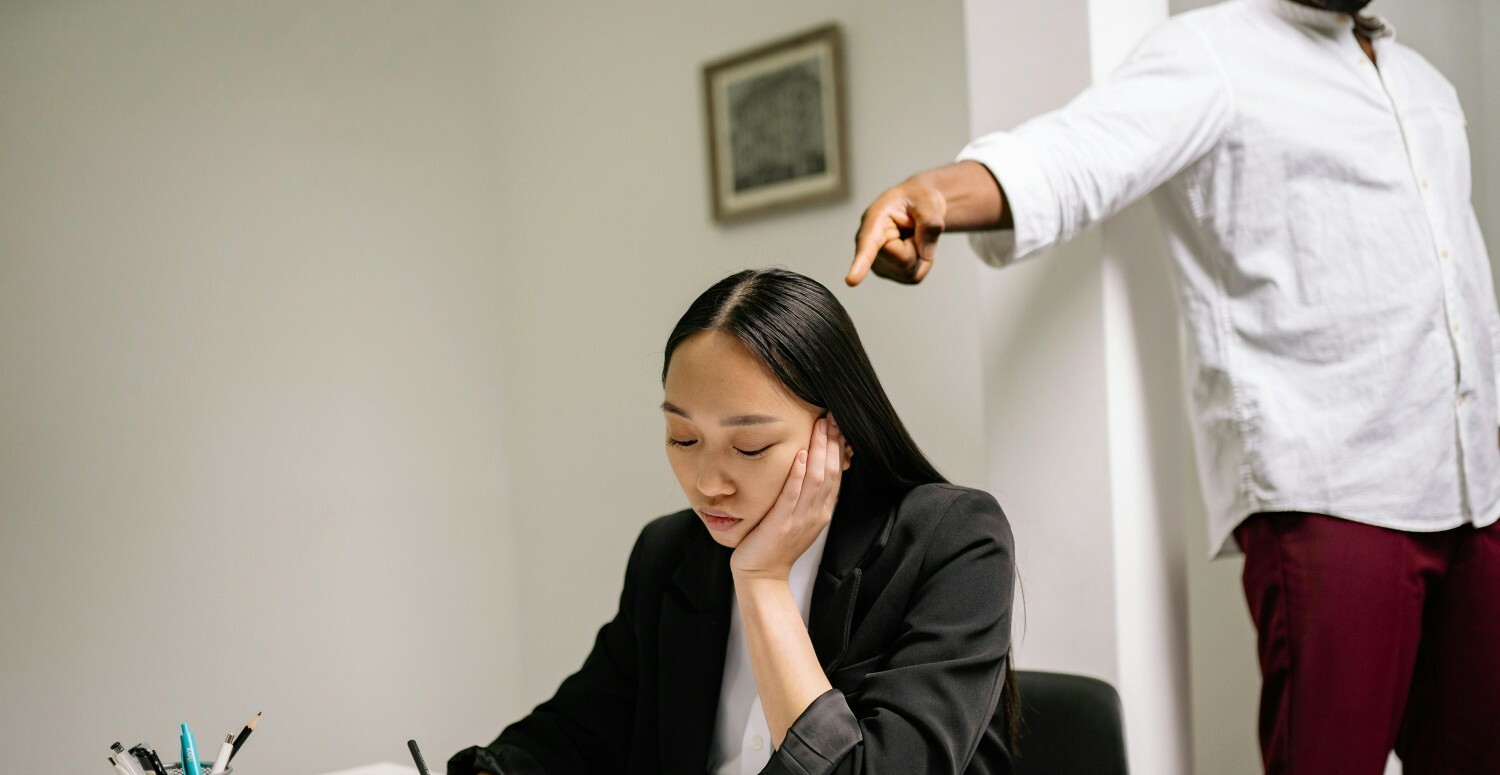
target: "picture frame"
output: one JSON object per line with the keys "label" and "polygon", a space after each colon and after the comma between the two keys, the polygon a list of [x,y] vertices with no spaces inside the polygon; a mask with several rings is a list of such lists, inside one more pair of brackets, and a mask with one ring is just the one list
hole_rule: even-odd
{"label": "picture frame", "polygon": [[845,90],[842,31],[832,23],[713,61],[703,66],[703,78],[713,215],[716,221],[730,221],[761,213],[840,199],[848,195]]}

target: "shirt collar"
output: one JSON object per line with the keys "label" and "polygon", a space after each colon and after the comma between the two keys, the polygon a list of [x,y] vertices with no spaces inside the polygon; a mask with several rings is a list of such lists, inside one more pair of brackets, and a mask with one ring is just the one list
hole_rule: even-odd
{"label": "shirt collar", "polygon": [[[1353,19],[1350,15],[1334,11],[1314,7],[1290,0],[1257,0],[1258,3],[1289,22],[1330,34],[1342,33],[1352,27]],[[1374,20],[1380,26],[1368,34],[1373,39],[1382,39],[1394,36],[1394,27],[1386,20],[1377,16],[1365,15],[1369,19]]]}

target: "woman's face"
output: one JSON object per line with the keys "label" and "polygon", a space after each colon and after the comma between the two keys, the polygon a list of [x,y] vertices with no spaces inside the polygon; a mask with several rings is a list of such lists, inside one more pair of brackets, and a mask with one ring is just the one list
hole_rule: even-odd
{"label": "woman's face", "polygon": [[671,357],[664,384],[667,457],[679,483],[697,515],[718,543],[733,549],[757,525],[780,496],[796,454],[808,447],[814,425],[822,410],[798,399],[734,336],[711,330],[681,341]]}

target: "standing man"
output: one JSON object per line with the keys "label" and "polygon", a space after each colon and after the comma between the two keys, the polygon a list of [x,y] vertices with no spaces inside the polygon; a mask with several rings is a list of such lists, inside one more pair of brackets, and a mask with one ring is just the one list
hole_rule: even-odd
{"label": "standing man", "polygon": [[1268,774],[1378,775],[1394,746],[1410,775],[1500,774],[1500,423],[1500,323],[1487,253],[1471,203],[1466,121],[1451,84],[1417,53],[1396,43],[1391,26],[1360,13],[1369,0],[1234,0],[1173,18],[1151,33],[1114,76],[1057,111],[971,142],[955,164],[921,173],[886,191],[865,210],[847,283],[857,284],[869,273],[915,284],[932,268],[936,244],[943,231],[979,231],[971,240],[986,261],[1000,267],[1064,241],[1153,192],[1175,268],[1198,464],[1215,545],[1245,552],[1244,588],[1258,634],[1261,671],[1260,742]]}

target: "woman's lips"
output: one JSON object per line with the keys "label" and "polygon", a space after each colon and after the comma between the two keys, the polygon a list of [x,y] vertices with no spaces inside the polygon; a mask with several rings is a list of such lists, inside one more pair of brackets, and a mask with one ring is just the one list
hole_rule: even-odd
{"label": "woman's lips", "polygon": [[731,529],[741,522],[741,519],[704,510],[699,513],[705,523],[711,530],[722,531]]}

